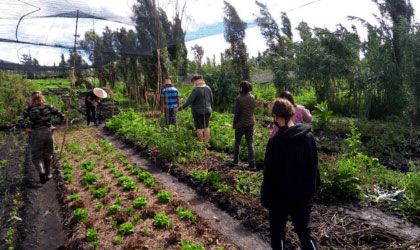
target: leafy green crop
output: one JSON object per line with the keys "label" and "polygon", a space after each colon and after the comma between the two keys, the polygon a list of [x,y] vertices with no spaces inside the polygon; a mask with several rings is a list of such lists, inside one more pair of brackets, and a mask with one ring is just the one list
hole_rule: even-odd
{"label": "leafy green crop", "polygon": [[164,214],[157,214],[154,218],[154,226],[158,228],[163,228],[169,225],[169,218]]}
{"label": "leafy green crop", "polygon": [[73,201],[79,200],[80,199],[80,195],[78,194],[74,194],[70,196],[70,200]]}
{"label": "leafy green crop", "polygon": [[120,212],[121,208],[119,205],[113,205],[109,207],[108,210],[109,214],[116,214]]}
{"label": "leafy green crop", "polygon": [[159,202],[161,203],[165,203],[172,202],[173,200],[171,193],[168,191],[162,190],[161,189],[158,193],[157,197]]}
{"label": "leafy green crop", "polygon": [[100,198],[104,197],[107,193],[107,190],[104,188],[99,188],[95,190],[93,190],[91,191],[93,196],[96,198]]}
{"label": "leafy green crop", "polygon": [[119,178],[118,179],[118,186],[121,186],[124,191],[128,191],[133,190],[136,188],[136,181],[131,178],[128,176],[123,176]]}
{"label": "leafy green crop", "polygon": [[97,183],[98,179],[99,178],[95,175],[90,173],[88,173],[82,176],[82,180],[85,184],[86,185],[92,185]]}
{"label": "leafy green crop", "polygon": [[134,233],[134,227],[131,222],[127,222],[122,224],[121,225],[119,231],[122,235],[127,235],[133,233]]}
{"label": "leafy green crop", "polygon": [[178,214],[178,218],[182,220],[188,220],[192,222],[195,220],[195,217],[190,210],[184,210],[184,208],[183,207],[179,207],[176,209]]}
{"label": "leafy green crop", "polygon": [[183,240],[181,250],[206,250],[203,246],[199,245],[194,245],[190,242],[186,240]]}
{"label": "leafy green crop", "polygon": [[133,201],[135,209],[136,208],[141,208],[147,205],[147,201],[145,197],[143,195],[139,195],[141,196]]}
{"label": "leafy green crop", "polygon": [[86,210],[79,208],[78,208],[74,211],[73,218],[77,221],[85,222],[87,221],[88,213]]}
{"label": "leafy green crop", "polygon": [[84,161],[86,162],[82,162],[80,166],[82,170],[83,169],[87,171],[87,172],[91,172],[95,169],[96,165],[96,164],[90,161]]}
{"label": "leafy green crop", "polygon": [[88,229],[88,232],[87,230],[85,238],[87,242],[93,242],[98,240],[98,234],[96,230],[94,229]]}

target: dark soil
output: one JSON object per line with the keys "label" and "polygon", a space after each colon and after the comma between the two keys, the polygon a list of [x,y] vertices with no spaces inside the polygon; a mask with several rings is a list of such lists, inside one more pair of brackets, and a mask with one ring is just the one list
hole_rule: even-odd
{"label": "dark soil", "polygon": [[[366,210],[353,201],[343,203],[314,203],[312,215],[312,226],[314,235],[323,249],[405,249],[410,246],[420,250],[420,229],[404,220],[381,213],[379,209]],[[128,141],[124,141],[128,145],[136,148],[141,155],[150,159],[164,171],[169,173],[196,190],[196,192],[209,200],[251,229],[255,232],[259,233],[262,238],[269,242],[268,212],[260,204],[258,197],[248,194],[240,194],[236,192],[219,193],[214,186],[201,183],[193,178],[190,173],[192,169],[201,169],[220,172],[224,181],[232,185],[232,172],[239,170],[228,168],[226,162],[210,154],[198,163],[185,166],[179,166],[158,158],[156,152],[151,152]],[[356,216],[347,211],[355,211],[354,207],[358,207],[360,214],[378,214],[395,222],[383,225],[377,225],[377,216],[365,217]],[[298,238],[292,231],[292,225],[288,225],[288,242],[289,249],[297,249],[298,243]],[[415,228],[415,235],[409,234],[399,229],[409,227]]]}
{"label": "dark soil", "polygon": [[[31,161],[31,156],[26,141],[26,136],[21,132],[17,134],[6,132],[9,136],[7,142],[7,146],[0,149],[0,159],[5,159],[9,161],[5,168],[4,176],[5,182],[0,187],[1,201],[1,206],[3,207],[1,220],[0,249],[7,249],[8,245],[4,243],[5,232],[13,227],[15,234],[14,245],[15,249],[56,249],[63,245],[64,241],[64,234],[62,226],[61,211],[57,198],[56,183],[52,179],[44,185],[39,183],[39,176]],[[9,220],[10,213],[14,207],[18,207],[18,217],[21,219]],[[13,141],[13,135],[18,139],[17,147]]]}

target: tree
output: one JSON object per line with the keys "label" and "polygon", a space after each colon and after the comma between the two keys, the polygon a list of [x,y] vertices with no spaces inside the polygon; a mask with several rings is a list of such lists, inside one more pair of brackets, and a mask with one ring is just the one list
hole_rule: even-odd
{"label": "tree", "polygon": [[61,59],[59,64],[58,67],[59,67],[62,74],[64,76],[66,72],[66,65],[67,67],[66,63],[65,58],[63,53],[62,52],[60,59]]}
{"label": "tree", "polygon": [[202,69],[202,59],[204,55],[204,51],[202,47],[197,44],[195,44],[195,45],[191,47],[192,51],[194,55],[194,58],[198,65],[199,71],[203,70]]}
{"label": "tree", "polygon": [[297,44],[296,49],[297,77],[303,81],[307,81],[311,82],[315,90],[318,102],[335,100],[340,97],[340,93],[343,89],[342,80],[351,78],[352,71],[353,67],[358,64],[360,41],[357,33],[350,32],[342,26],[339,26],[335,32],[318,28],[314,29],[314,37],[312,37],[312,32],[306,23],[300,23],[299,29],[302,41]]}
{"label": "tree", "polygon": [[270,53],[280,53],[278,44],[278,40],[280,36],[280,31],[279,27],[277,23],[272,16],[267,7],[267,6],[257,1],[256,0],[256,4],[259,6],[260,10],[260,15],[256,18],[256,22],[260,28],[261,32],[261,34],[264,38],[266,41]]}
{"label": "tree", "polygon": [[230,4],[224,0],[225,7],[224,8],[225,17],[224,15],[224,25],[225,29],[224,36],[226,41],[230,44],[230,48],[226,50],[226,54],[228,58],[232,60],[231,68],[236,76],[236,81],[238,85],[241,80],[250,80],[250,71],[248,63],[248,55],[246,46],[244,42],[245,35],[246,23],[242,21],[237,13],[236,9]]}

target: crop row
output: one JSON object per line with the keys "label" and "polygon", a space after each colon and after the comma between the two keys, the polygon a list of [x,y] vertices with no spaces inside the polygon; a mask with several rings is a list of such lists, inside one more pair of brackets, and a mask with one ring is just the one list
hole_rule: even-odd
{"label": "crop row", "polygon": [[[322,181],[318,196],[324,199],[355,199],[364,202],[389,202],[380,198],[387,194],[398,192],[402,192],[406,195],[400,197],[398,202],[392,203],[393,209],[399,210],[413,222],[419,223],[420,207],[416,204],[420,204],[420,172],[401,173],[397,171],[390,170],[379,164],[378,160],[362,153],[360,135],[353,123],[350,123],[350,131],[347,135],[347,139],[343,140],[342,154],[332,155],[321,154],[319,163]],[[192,120],[187,112],[180,113],[180,126],[168,128],[162,127],[159,121],[147,119],[132,110],[113,117],[107,123],[108,128],[137,144],[159,152],[158,156],[165,159],[169,159],[179,163],[187,163],[196,162],[197,156],[204,157],[201,145],[195,139]],[[239,173],[227,172],[227,176],[221,176],[218,171],[196,170],[192,169],[190,173],[191,177],[209,185],[215,185],[219,192],[233,192],[258,196],[262,177],[259,173],[251,174],[244,172]],[[230,115],[214,112],[210,122],[213,133],[210,145],[213,150],[220,152],[230,152],[233,147],[234,139],[233,130],[230,125]],[[263,163],[265,143],[268,139],[267,131],[263,127],[256,126],[255,149],[257,162],[261,167]],[[235,180],[235,184],[223,182],[226,178]],[[241,153],[246,153],[246,149],[242,148]],[[184,145],[189,145],[188,151]],[[198,145],[193,149],[191,145]],[[169,150],[172,154],[166,154]],[[195,156],[190,158],[184,157]]]}
{"label": "crop row", "polygon": [[[152,175],[137,166],[130,164],[126,157],[119,151],[114,150],[113,146],[108,141],[99,139],[97,143],[86,141],[81,142],[80,137],[86,136],[87,130],[83,129],[71,135],[72,139],[65,147],[65,153],[61,155],[63,157],[62,168],[63,179],[65,180],[70,191],[69,199],[74,210],[72,220],[86,227],[84,241],[90,243],[95,249],[100,245],[106,245],[111,236],[114,246],[132,243],[132,235],[141,235],[146,238],[156,234],[161,235],[174,234],[179,228],[196,226],[196,216],[177,201],[169,191],[158,188]],[[201,245],[192,245],[187,233],[182,243],[178,235],[172,244],[178,243],[182,249],[206,249]],[[222,246],[216,246],[212,240],[212,248],[220,250]],[[103,223],[94,223],[99,220]],[[216,238],[212,235],[211,239]],[[207,245],[211,244],[205,241]]]}

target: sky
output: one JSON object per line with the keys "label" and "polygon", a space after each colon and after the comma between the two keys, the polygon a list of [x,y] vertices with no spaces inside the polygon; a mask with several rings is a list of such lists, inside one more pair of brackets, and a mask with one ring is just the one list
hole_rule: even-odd
{"label": "sky", "polygon": [[[22,20],[19,26],[18,39],[23,40],[36,41],[42,43],[52,44],[56,43],[72,45],[75,23],[75,19],[57,18],[29,18],[55,12],[64,12],[87,8],[96,15],[108,17],[120,23],[87,19],[79,19],[78,35],[94,28],[97,33],[107,26],[113,29],[124,27],[128,29],[135,29],[132,25],[132,5],[136,0],[91,0],[87,1],[79,0],[33,0],[28,2],[42,9],[30,15]],[[280,12],[286,12],[291,20],[295,40],[300,39],[295,29],[301,21],[307,22],[310,27],[319,27],[334,30],[339,22],[349,29],[355,23],[362,38],[366,38],[366,29],[354,21],[348,21],[347,16],[358,16],[373,24],[377,24],[373,14],[379,15],[376,5],[370,0],[296,0],[292,1],[266,0],[259,1],[266,4],[273,17],[280,23]],[[183,19],[183,27],[187,32],[186,45],[189,50],[188,57],[194,59],[190,48],[196,44],[203,47],[205,53],[203,58],[215,56],[218,62],[221,53],[230,46],[225,41],[223,35],[223,0],[157,0],[160,7],[166,11],[169,18],[174,14],[176,1],[181,6],[187,1]],[[241,19],[248,23],[249,28],[246,32],[245,42],[250,56],[255,56],[266,49],[265,41],[260,34],[259,28],[255,25],[254,21],[260,10],[253,0],[228,0],[236,9]],[[58,64],[63,51],[67,57],[67,51],[53,48],[7,43],[0,43],[0,60],[18,62],[21,55],[29,53],[43,65],[49,65]],[[0,0],[0,39],[15,39],[15,29],[20,16],[36,10],[37,8],[16,0]],[[415,21],[420,23],[420,1],[416,0],[411,2],[415,10]],[[208,37],[198,39],[204,35]]]}

